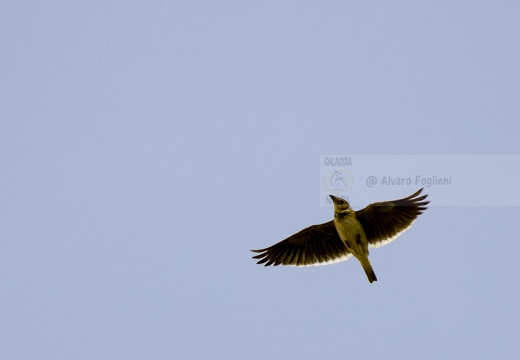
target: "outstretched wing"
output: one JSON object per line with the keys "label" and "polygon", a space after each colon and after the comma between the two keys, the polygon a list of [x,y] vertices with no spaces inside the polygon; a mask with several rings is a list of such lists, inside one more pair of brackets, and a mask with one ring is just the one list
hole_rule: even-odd
{"label": "outstretched wing", "polygon": [[427,207],[428,201],[423,201],[428,195],[419,196],[422,190],[422,188],[415,193],[405,198],[397,200],[373,203],[369,205],[365,208],[356,212],[356,216],[361,223],[365,231],[370,247],[379,247],[389,243],[410,227],[415,220]]}
{"label": "outstretched wing", "polygon": [[346,260],[351,255],[337,233],[334,223],[335,222],[331,221],[326,223],[308,227],[280,242],[267,248],[258,250],[251,250],[260,254],[252,257],[255,259],[260,259],[257,264],[273,265],[306,266],[325,265]]}

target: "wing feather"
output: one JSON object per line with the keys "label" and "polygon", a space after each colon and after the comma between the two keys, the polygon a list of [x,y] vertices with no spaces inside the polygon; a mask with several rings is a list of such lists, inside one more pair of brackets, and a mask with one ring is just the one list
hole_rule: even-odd
{"label": "wing feather", "polygon": [[419,196],[423,189],[422,188],[415,193],[403,199],[381,202],[377,202],[369,205],[365,208],[356,212],[356,216],[361,223],[365,231],[370,247],[380,247],[390,242],[396,238],[411,226],[417,217],[427,209],[426,205],[430,202],[424,201],[428,195]]}
{"label": "wing feather", "polygon": [[260,254],[252,257],[259,260],[257,264],[273,265],[306,266],[323,265],[347,260],[351,255],[337,233],[333,220],[323,224],[315,225],[308,227],[278,243],[266,248],[252,251]]}

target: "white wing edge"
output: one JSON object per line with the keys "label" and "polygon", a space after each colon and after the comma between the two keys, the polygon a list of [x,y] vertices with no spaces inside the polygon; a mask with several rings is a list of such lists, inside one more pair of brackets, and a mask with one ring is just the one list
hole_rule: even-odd
{"label": "white wing edge", "polygon": [[411,227],[415,220],[413,220],[408,227],[397,233],[393,236],[389,238],[376,242],[378,243],[372,244],[369,243],[369,248],[378,248],[383,246],[393,241]]}
{"label": "white wing edge", "polygon": [[340,257],[323,262],[316,263],[304,265],[286,265],[284,266],[297,267],[303,267],[322,266],[337,263],[345,261],[351,257],[353,255],[349,253],[348,254],[340,256]]}

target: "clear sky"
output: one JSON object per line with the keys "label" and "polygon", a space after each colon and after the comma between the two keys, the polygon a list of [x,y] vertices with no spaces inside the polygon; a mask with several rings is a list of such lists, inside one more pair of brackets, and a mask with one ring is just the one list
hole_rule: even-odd
{"label": "clear sky", "polygon": [[[520,155],[520,2],[456,1],[419,2],[189,1],[1,1],[0,12],[0,359],[391,359],[511,359],[520,357],[519,207],[435,206],[435,187],[426,190],[433,202],[412,228],[394,242],[371,252],[370,258],[379,281],[369,284],[357,260],[315,268],[262,267],[254,264],[249,250],[268,246],[305,227],[332,219],[332,209],[319,203],[320,155]],[[410,195],[411,188],[389,187],[386,200]],[[494,175],[482,170],[488,181],[482,192],[492,191]]]}

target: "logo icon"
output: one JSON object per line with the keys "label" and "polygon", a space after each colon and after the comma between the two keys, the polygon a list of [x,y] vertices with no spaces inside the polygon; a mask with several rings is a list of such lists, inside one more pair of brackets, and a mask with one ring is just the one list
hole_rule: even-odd
{"label": "logo icon", "polygon": [[351,174],[347,171],[340,169],[334,169],[324,175],[323,181],[323,186],[330,194],[347,193],[347,191],[353,188],[353,179]]}

